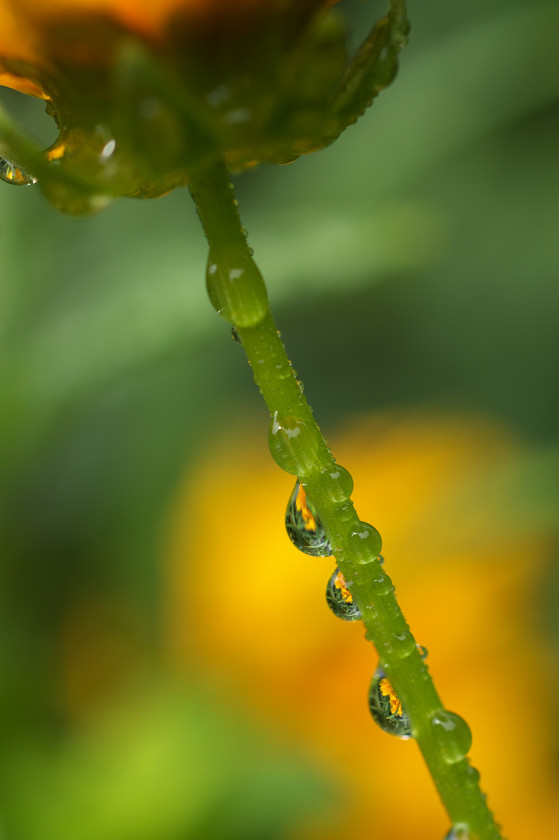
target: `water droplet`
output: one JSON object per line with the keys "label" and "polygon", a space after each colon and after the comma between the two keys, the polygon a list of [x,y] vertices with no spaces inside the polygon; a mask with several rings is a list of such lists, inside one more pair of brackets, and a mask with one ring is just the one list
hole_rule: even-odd
{"label": "water droplet", "polygon": [[347,521],[348,520],[353,519],[355,515],[355,511],[353,503],[350,501],[340,504],[337,508],[337,513],[340,518]]}
{"label": "water droplet", "polygon": [[288,535],[291,541],[299,550],[308,555],[315,556],[332,556],[332,550],[323,527],[302,485],[297,481],[288,503],[285,522]]}
{"label": "water droplet", "polygon": [[411,725],[408,717],[403,709],[400,701],[381,667],[378,667],[375,673],[369,691],[369,709],[374,720],[384,731],[405,740],[412,737]]}
{"label": "water droplet", "polygon": [[272,456],[280,468],[293,475],[305,476],[311,473],[315,466],[318,447],[318,439],[315,429],[302,420],[292,417],[281,417],[275,411],[269,431],[269,446]]}
{"label": "water droplet", "polygon": [[470,729],[465,720],[458,715],[450,711],[441,709],[431,719],[431,725],[440,751],[447,763],[451,764],[463,760],[467,754],[472,744],[472,737]]}
{"label": "water droplet", "polygon": [[394,637],[401,643],[398,647],[398,651],[397,652],[400,659],[404,659],[411,655],[416,648],[416,644],[412,634],[408,631],[405,631],[400,634],[394,634]]}
{"label": "water droplet", "polygon": [[359,522],[358,526],[353,528],[349,536],[349,538],[355,558],[359,563],[366,564],[378,558],[382,545],[382,540],[380,534],[374,526],[364,522]]}
{"label": "water droplet", "polygon": [[36,178],[22,168],[2,157],[0,157],[0,179],[9,184],[16,185],[31,185],[37,182]]}
{"label": "water droplet", "polygon": [[326,596],[327,603],[332,612],[338,617],[344,620],[349,621],[359,620],[362,617],[358,606],[354,603],[352,594],[343,575],[337,567],[327,583]]}
{"label": "water droplet", "polygon": [[389,576],[384,574],[382,574],[375,578],[373,582],[374,582],[377,595],[382,596],[394,591],[394,586]]}
{"label": "water droplet", "polygon": [[353,490],[353,479],[350,473],[344,468],[339,465],[335,464],[322,469],[320,475],[325,488],[333,502],[338,503],[342,503],[349,499]]}
{"label": "water droplet", "polygon": [[480,780],[480,773],[478,769],[474,766],[468,764],[467,772],[469,779],[470,783],[477,785]]}
{"label": "water droplet", "polygon": [[407,640],[405,645],[400,648],[399,653],[400,658],[405,659],[416,650],[418,651],[422,659],[424,660],[428,657],[428,652],[426,648],[420,644],[416,644],[411,632],[406,634],[403,634]]}
{"label": "water droplet", "polygon": [[241,327],[253,326],[261,322],[266,316],[269,310],[266,290],[263,279],[256,265],[247,252],[239,257],[234,265],[221,265],[212,253],[209,254],[206,276],[207,291],[211,302],[218,313],[227,320]]}
{"label": "water droplet", "polygon": [[468,825],[464,823],[456,823],[448,833],[443,840],[469,840],[469,832]]}

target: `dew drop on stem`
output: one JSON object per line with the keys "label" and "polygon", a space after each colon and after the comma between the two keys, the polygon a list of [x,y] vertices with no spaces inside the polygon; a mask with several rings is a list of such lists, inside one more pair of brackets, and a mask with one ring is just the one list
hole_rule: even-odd
{"label": "dew drop on stem", "polygon": [[320,477],[324,487],[330,498],[335,503],[340,504],[348,500],[353,490],[353,479],[350,473],[343,467],[337,464],[334,464],[325,468],[320,471]]}
{"label": "dew drop on stem", "polygon": [[355,603],[349,587],[343,575],[337,567],[328,582],[326,590],[326,598],[328,606],[335,616],[346,621],[353,621],[361,619],[361,613],[358,606]]}
{"label": "dew drop on stem", "polygon": [[315,556],[332,556],[332,550],[323,526],[301,483],[297,480],[287,506],[285,521],[287,533],[291,541],[299,550],[308,555]]}
{"label": "dew drop on stem", "polygon": [[455,713],[442,708],[431,717],[431,726],[441,754],[448,764],[452,764],[464,759],[471,748],[472,738],[470,729],[465,720]]}
{"label": "dew drop on stem", "polygon": [[25,170],[17,165],[2,157],[0,157],[0,179],[9,184],[19,186],[28,186],[37,183],[37,179]]}
{"label": "dew drop on stem", "polygon": [[445,836],[444,840],[470,840],[468,825],[464,823],[456,823],[451,829]]}
{"label": "dew drop on stem", "polygon": [[299,477],[308,475],[315,469],[316,457],[318,449],[318,440],[313,428],[303,420],[293,417],[281,417],[278,412],[274,412],[269,432],[269,446],[272,456],[280,468],[289,473]]}
{"label": "dew drop on stem", "polygon": [[468,764],[467,771],[468,778],[472,785],[478,785],[480,780],[480,772],[475,766]]}
{"label": "dew drop on stem", "polygon": [[416,644],[412,634],[408,630],[401,634],[393,634],[396,639],[401,643],[399,647],[398,654],[401,659],[405,659],[411,655],[416,650],[418,651],[422,659],[425,661],[428,655],[427,647],[426,648],[420,644]]}
{"label": "dew drop on stem", "polygon": [[368,523],[360,521],[351,531],[349,535],[349,539],[355,559],[362,564],[367,564],[377,559],[380,554],[382,546],[382,540],[380,535],[376,528]]}
{"label": "dew drop on stem", "polygon": [[404,740],[412,737],[411,723],[383,669],[379,666],[375,673],[369,689],[369,708],[373,719],[383,731],[396,736]]}
{"label": "dew drop on stem", "polygon": [[375,590],[377,595],[382,596],[389,594],[390,592],[394,592],[394,587],[389,576],[385,574],[382,574],[375,578],[374,577]]}

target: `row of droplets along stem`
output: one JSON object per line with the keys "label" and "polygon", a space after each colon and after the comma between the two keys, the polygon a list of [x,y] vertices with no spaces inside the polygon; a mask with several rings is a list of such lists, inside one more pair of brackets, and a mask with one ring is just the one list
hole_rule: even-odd
{"label": "row of droplets along stem", "polygon": [[[325,529],[302,483],[297,479],[286,508],[285,523],[287,533],[294,546],[303,553],[310,556],[332,556],[333,552],[327,537]],[[411,722],[401,702],[387,677],[383,667],[379,664],[371,681],[368,697],[369,710],[374,721],[382,730],[403,740],[407,740],[413,737]],[[471,746],[471,733],[465,721],[453,712],[441,710],[431,721],[443,755],[449,764],[464,759]],[[353,598],[351,591],[352,581],[347,581],[337,566],[327,582],[326,599],[328,606],[335,616],[345,621],[362,620],[361,611]],[[337,464],[331,474],[337,485],[336,501],[342,502],[351,495],[353,483],[350,473]],[[446,836],[444,840],[470,840],[466,824],[456,824]],[[416,645],[421,657],[424,661],[428,655],[425,647]],[[442,733],[453,732],[454,739],[449,742]],[[381,554],[376,557],[381,564],[384,560]]]}
{"label": "row of droplets along stem", "polygon": [[[320,519],[301,482],[297,480],[287,506],[285,519],[286,531],[292,543],[303,553],[312,556],[332,556],[333,552]],[[410,721],[386,676],[380,664],[373,677],[369,692],[369,708],[374,721],[385,731],[404,739],[410,738],[412,734]],[[347,581],[337,566],[328,581],[326,589],[326,603],[335,616],[346,621],[361,620],[362,616],[359,606],[355,603],[351,591],[352,581]],[[337,501],[342,502],[350,496],[353,488],[353,482],[348,471],[336,464],[336,470],[330,473],[334,475],[338,488]],[[382,563],[383,557],[377,554],[377,559]]]}
{"label": "row of droplets along stem", "polygon": [[[271,454],[281,468],[299,479],[325,526],[327,539],[345,581],[352,583],[352,592],[366,628],[366,637],[374,643],[379,655],[379,663],[394,686],[413,724],[414,733],[441,797],[454,824],[468,824],[475,840],[500,840],[500,834],[478,786],[479,775],[465,757],[470,741],[468,724],[444,709],[396,599],[391,581],[379,561],[381,542],[376,528],[360,521],[351,501],[351,476],[341,473],[318,427],[289,361],[269,308],[265,286],[246,242],[226,169],[221,163],[197,177],[190,188],[210,246],[207,280],[210,298],[218,313],[232,324],[245,351],[255,379],[271,415],[269,441]],[[241,285],[247,295],[247,302],[239,291]]]}

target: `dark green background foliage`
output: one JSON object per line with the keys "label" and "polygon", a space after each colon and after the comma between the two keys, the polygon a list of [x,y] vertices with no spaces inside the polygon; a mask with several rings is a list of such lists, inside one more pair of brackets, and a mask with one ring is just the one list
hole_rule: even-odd
{"label": "dark green background foliage", "polygon": [[[149,202],[122,200],[97,217],[80,221],[55,214],[36,189],[0,185],[1,383],[0,448],[2,503],[0,603],[0,774],[5,822],[12,838],[123,838],[273,837],[284,828],[285,804],[299,790],[297,807],[313,807],[327,791],[318,784],[300,785],[313,774],[291,758],[239,763],[243,751],[223,711],[161,684],[116,739],[106,732],[98,746],[72,738],[56,692],[56,653],[62,616],[85,593],[122,598],[130,604],[134,631],[155,674],[158,668],[161,536],[168,506],[190,460],[227,421],[239,422],[247,411],[261,415],[264,448],[266,418],[240,350],[206,300],[204,282],[206,246],[187,191]],[[352,412],[396,407],[484,413],[499,419],[528,445],[513,482],[500,485],[527,529],[557,529],[559,514],[558,270],[559,121],[558,6],[551,0],[473,0],[463,3],[410,1],[412,32],[397,81],[331,148],[286,167],[261,167],[236,180],[243,221],[269,289],[278,324],[320,423],[328,433]],[[98,811],[98,824],[75,834],[84,790],[103,790],[95,769],[108,750],[116,774],[133,758],[134,727],[154,726],[151,770],[144,811],[131,821],[131,792],[119,789]],[[219,784],[191,768],[188,779],[201,785],[197,813],[181,807],[181,786],[171,789],[157,768],[180,765],[185,743],[199,735],[198,726],[208,730],[199,750],[205,764],[222,766]],[[358,41],[379,4],[350,2],[352,36]],[[42,132],[41,105],[6,93],[3,99]],[[541,586],[547,592],[542,613],[557,634],[556,571]],[[262,811],[254,815],[238,790],[259,776]],[[223,802],[236,803],[226,827],[212,816]],[[52,805],[63,790],[64,809]],[[84,764],[91,776],[73,775]]]}

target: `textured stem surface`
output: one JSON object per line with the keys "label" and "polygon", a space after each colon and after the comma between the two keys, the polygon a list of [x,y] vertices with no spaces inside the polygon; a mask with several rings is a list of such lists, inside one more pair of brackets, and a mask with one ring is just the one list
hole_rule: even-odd
{"label": "textured stem surface", "polygon": [[317,425],[290,363],[270,312],[264,282],[252,258],[238,215],[232,188],[225,167],[217,165],[193,181],[190,189],[209,243],[208,290],[214,306],[235,327],[271,416],[270,449],[278,465],[301,480],[324,527],[337,563],[360,610],[367,637],[376,647],[381,665],[410,719],[413,735],[419,746],[452,824],[468,826],[471,840],[499,840],[501,835],[479,787],[479,774],[466,757],[470,744],[469,729],[464,721],[444,708],[413,636],[395,597],[394,588],[379,559],[381,544],[377,530],[360,520],[349,498],[353,484],[346,471],[338,467]]}

